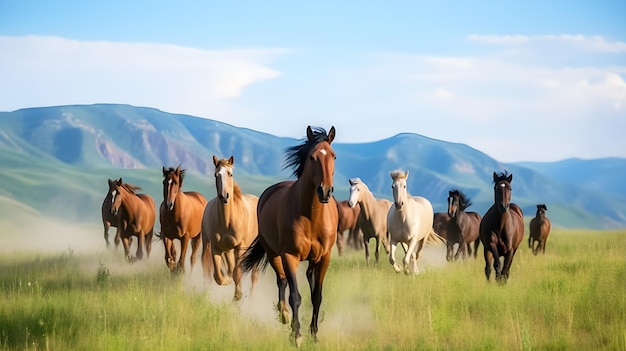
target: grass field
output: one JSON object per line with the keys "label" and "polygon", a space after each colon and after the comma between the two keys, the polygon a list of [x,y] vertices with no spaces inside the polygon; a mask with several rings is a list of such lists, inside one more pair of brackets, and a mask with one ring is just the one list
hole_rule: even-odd
{"label": "grass field", "polygon": [[[486,282],[483,271],[482,246],[477,260],[446,263],[444,248],[428,248],[420,264],[421,275],[415,277],[395,274],[385,257],[378,266],[365,266],[363,252],[348,251],[344,256],[334,256],[325,282],[318,344],[306,332],[302,349],[311,350],[626,350],[626,231],[591,232],[556,229],[551,234],[545,256],[533,256],[524,240],[513,263],[508,284],[504,286]],[[198,267],[182,276],[172,276],[165,267],[161,242],[155,242],[150,259],[131,265],[124,263],[122,250],[105,249],[99,226],[67,226],[44,224],[24,232],[8,227],[0,236],[0,350],[272,350],[293,348],[288,327],[279,324],[273,309],[277,295],[273,272],[268,268],[250,297],[248,275],[244,286],[245,298],[238,304],[231,302],[233,286],[220,287],[203,281]],[[308,331],[311,310],[308,286],[302,274],[299,287],[303,298],[301,321],[304,332]]]}

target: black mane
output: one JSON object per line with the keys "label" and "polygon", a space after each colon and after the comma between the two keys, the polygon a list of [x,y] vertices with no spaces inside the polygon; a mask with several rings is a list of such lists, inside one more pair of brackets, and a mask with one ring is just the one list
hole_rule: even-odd
{"label": "black mane", "polygon": [[[184,178],[186,171],[185,169],[181,169],[180,172],[180,183],[179,187],[182,187]],[[164,178],[166,178],[170,175],[169,174],[176,172],[176,168],[171,167],[166,170],[166,172],[168,173],[164,174]]]}
{"label": "black mane", "polygon": [[304,140],[302,144],[290,147],[286,149],[286,156],[283,165],[283,169],[292,168],[294,173],[291,173],[299,179],[303,172],[306,160],[310,152],[318,143],[329,140],[329,137],[325,129],[320,127],[311,127],[313,136],[310,140],[308,139]]}
{"label": "black mane", "polygon": [[510,172],[509,174],[508,171],[505,170],[504,172],[497,172],[499,173],[494,172],[494,173],[496,176],[494,178],[494,184],[499,183],[497,182],[508,180],[506,179],[510,176]]}
{"label": "black mane", "polygon": [[471,200],[461,191],[457,189],[454,189],[450,191],[450,195],[459,197],[459,206],[462,211],[471,206],[472,204]]}

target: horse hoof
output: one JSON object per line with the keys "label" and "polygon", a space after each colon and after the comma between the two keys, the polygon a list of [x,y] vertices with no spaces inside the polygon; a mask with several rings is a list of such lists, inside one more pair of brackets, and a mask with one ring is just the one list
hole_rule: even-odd
{"label": "horse hoof", "polygon": [[299,336],[295,338],[295,344],[297,348],[301,347],[303,338],[302,336]]}
{"label": "horse hoof", "polygon": [[288,311],[282,311],[280,314],[280,320],[282,324],[289,324],[290,322],[290,315]]}
{"label": "horse hoof", "polygon": [[400,267],[396,264],[394,264],[393,267],[396,273],[398,273],[402,271]]}

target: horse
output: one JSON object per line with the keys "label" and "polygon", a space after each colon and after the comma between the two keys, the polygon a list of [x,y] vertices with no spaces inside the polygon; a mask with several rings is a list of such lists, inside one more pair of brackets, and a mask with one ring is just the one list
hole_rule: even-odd
{"label": "horse", "polygon": [[[109,191],[112,195],[111,202],[111,213],[119,216],[119,225],[120,235],[124,248],[126,258],[130,263],[143,258],[143,248],[144,244],[147,256],[148,258],[151,250],[156,214],[155,203],[151,195],[145,194],[137,194],[136,191],[142,188],[123,182],[122,177],[117,180],[109,180]],[[136,253],[136,257],[132,257],[129,252],[131,239],[134,235],[138,238],[138,245]]]}
{"label": "horse", "polygon": [[[210,277],[210,269],[213,269],[213,278],[218,285],[229,285],[233,280],[235,284],[234,301],[239,301],[243,297],[241,286],[242,271],[240,261],[242,255],[256,238],[258,234],[257,210],[258,197],[251,194],[243,194],[239,186],[233,178],[234,155],[227,159],[219,159],[213,155],[216,196],[210,200],[205,209],[202,218],[202,235],[203,247],[211,249],[203,250],[203,261],[206,267],[205,276]],[[251,275],[252,285],[251,292],[258,280],[259,272],[256,268]],[[222,271],[222,259],[226,260],[229,276],[225,277]],[[212,261],[212,265],[208,265]]]}
{"label": "horse", "polygon": [[[165,262],[170,271],[179,273],[184,272],[184,268],[188,246],[191,241],[191,267],[192,271],[196,261],[197,253],[201,240],[201,228],[202,218],[207,201],[201,193],[193,191],[182,191],[185,174],[185,169],[181,170],[180,165],[175,168],[162,168],[163,180],[163,201],[160,206],[161,237],[164,243],[165,255]],[[175,239],[180,241],[181,256],[176,261],[176,250],[174,244]]]}
{"label": "horse", "polygon": [[401,267],[397,264],[395,259],[396,247],[398,243],[403,243],[408,245],[403,262],[404,266],[404,272],[407,274],[418,274],[419,272],[417,265],[421,252],[426,244],[438,246],[444,243],[444,240],[434,231],[433,226],[434,210],[430,201],[423,197],[410,195],[407,189],[407,180],[410,172],[404,172],[400,170],[395,170],[389,173],[392,179],[392,189],[394,201],[393,205],[389,208],[387,216],[387,225],[390,238],[390,244],[389,261],[396,272],[402,271]]}
{"label": "horse", "polygon": [[344,243],[343,235],[346,230],[349,230],[348,237],[348,243],[354,247],[358,247],[356,243],[360,230],[357,225],[357,221],[360,211],[360,206],[351,207],[346,199],[342,201],[336,201],[338,210],[338,221],[339,219],[337,230],[337,245],[338,253],[341,257],[343,251]]}
{"label": "horse", "polygon": [[470,199],[460,190],[454,189],[449,191],[448,202],[448,214],[451,218],[448,229],[448,235],[452,237],[458,237],[458,249],[453,259],[457,260],[460,254],[465,259],[466,254],[471,256],[472,252],[470,243],[474,242],[474,258],[477,258],[477,250],[480,243],[479,234],[479,228],[481,219],[481,215],[475,212],[470,212],[464,211],[472,204]]}
{"label": "horse", "polygon": [[248,271],[262,264],[264,268],[269,261],[276,274],[279,301],[278,305],[281,321],[285,324],[289,322],[288,309],[285,302],[286,287],[289,286],[289,303],[292,313],[291,329],[297,347],[302,344],[302,336],[300,331],[299,312],[301,301],[297,280],[297,270],[299,262],[307,260],[309,264],[305,274],[309,283],[313,308],[310,329],[313,339],[317,342],[318,320],[322,297],[323,282],[330,262],[332,249],[337,237],[338,214],[336,202],[333,196],[333,181],[335,161],[336,156],[331,144],[335,137],[334,125],[327,134],[323,128],[307,126],[307,139],[300,144],[288,148],[284,168],[293,168],[293,174],[297,179],[277,183],[264,190],[259,199],[257,211],[260,234],[243,256],[244,271]]}
{"label": "horse", "polygon": [[[480,239],[484,247],[485,269],[485,274],[488,282],[490,280],[492,260],[496,276],[496,282],[503,284],[507,282],[511,265],[515,254],[524,236],[524,226],[523,213],[520,207],[511,201],[511,183],[514,175],[505,172],[499,173],[493,172],[494,192],[494,204],[487,210],[480,223],[479,231]],[[504,261],[502,267],[500,265],[500,256],[504,257]]]}
{"label": "horse", "polygon": [[112,196],[110,183],[114,180],[108,179],[109,185],[109,189],[106,194],[101,207],[101,213],[104,230],[104,238],[106,243],[106,247],[109,248],[110,244],[109,239],[109,234],[108,232],[110,227],[116,228],[116,233],[114,241],[116,250],[118,248],[121,241],[120,236],[120,231],[118,226],[119,216],[113,214],[111,210],[112,202]]}
{"label": "horse", "polygon": [[386,252],[389,253],[389,245],[386,214],[393,203],[386,199],[376,199],[365,183],[359,178],[354,178],[349,180],[350,186],[350,190],[348,204],[353,208],[359,205],[361,209],[356,223],[363,233],[363,241],[365,249],[365,256],[366,264],[369,265],[369,258],[370,256],[368,243],[371,238],[375,238],[375,262],[379,263],[379,249],[381,241]]}
{"label": "horse", "polygon": [[[528,243],[534,255],[537,255],[540,251],[545,255],[545,248],[547,239],[550,232],[551,226],[550,219],[546,216],[547,206],[544,204],[538,204],[537,207],[536,216],[531,219],[529,227],[530,231],[529,239]],[[539,243],[535,246],[535,242]]]}
{"label": "horse", "polygon": [[441,238],[445,239],[446,243],[446,261],[452,261],[454,254],[454,244],[458,242],[458,238],[454,242],[448,234],[448,226],[451,219],[447,212],[435,212],[433,218],[433,229]]}

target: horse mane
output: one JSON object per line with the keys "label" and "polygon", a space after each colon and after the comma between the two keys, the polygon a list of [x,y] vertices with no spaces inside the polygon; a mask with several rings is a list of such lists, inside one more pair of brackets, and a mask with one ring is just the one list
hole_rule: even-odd
{"label": "horse mane", "polygon": [[134,185],[129,183],[122,183],[121,186],[128,191],[133,194],[135,194],[137,190],[141,190],[142,188],[139,186]]}
{"label": "horse mane", "polygon": [[403,171],[399,169],[397,169],[390,172],[390,175],[393,180],[395,180],[399,178],[406,178],[406,173]]}
{"label": "horse mane", "polygon": [[[178,186],[182,187],[186,171],[185,169],[181,169],[180,172],[180,185]],[[167,173],[168,174],[163,176],[166,177],[167,177],[167,175],[176,171],[176,168],[170,167],[166,170]]]}
{"label": "horse mane", "polygon": [[505,170],[504,172],[497,172],[499,173],[494,172],[494,173],[496,176],[494,178],[494,184],[505,180],[509,177],[510,173],[507,173],[509,172]]}
{"label": "horse mane", "polygon": [[454,189],[450,191],[450,195],[455,195],[459,197],[459,200],[460,208],[462,211],[466,209],[472,205],[472,203],[470,199],[461,191],[457,189]]}
{"label": "horse mane", "polygon": [[320,127],[311,127],[312,133],[313,135],[311,139],[306,139],[299,145],[293,146],[286,149],[286,156],[283,165],[283,169],[293,168],[293,173],[291,174],[299,178],[303,173],[306,160],[310,152],[318,143],[329,140],[329,137],[325,129]]}
{"label": "horse mane", "polygon": [[542,210],[547,211],[547,206],[544,204],[538,204],[537,207],[538,211],[540,209],[544,209]]}

